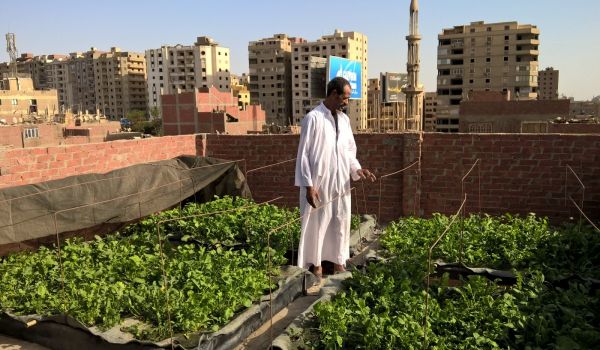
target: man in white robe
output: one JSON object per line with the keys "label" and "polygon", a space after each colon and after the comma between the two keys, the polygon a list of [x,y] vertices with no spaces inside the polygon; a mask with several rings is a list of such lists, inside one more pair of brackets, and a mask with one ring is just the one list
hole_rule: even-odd
{"label": "man in white robe", "polygon": [[321,261],[329,261],[334,263],[334,272],[342,272],[349,257],[349,239],[351,216],[351,180],[368,179],[375,182],[375,177],[368,169],[362,169],[356,157],[356,147],[348,116],[341,111],[348,103],[351,93],[351,86],[345,78],[337,77],[327,84],[327,97],[321,104],[306,115],[301,124],[301,132],[296,164],[295,185],[300,187],[301,237],[298,252],[298,266],[305,268],[312,266],[315,275],[322,277]]}

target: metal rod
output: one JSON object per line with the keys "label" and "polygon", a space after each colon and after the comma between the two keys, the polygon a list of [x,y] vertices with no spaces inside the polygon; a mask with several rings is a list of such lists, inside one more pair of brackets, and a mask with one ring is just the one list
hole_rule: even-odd
{"label": "metal rod", "polygon": [[423,348],[426,348],[427,340],[427,329],[428,313],[429,299],[430,281],[431,269],[432,251],[446,234],[456,219],[463,209],[465,205],[467,198],[466,193],[462,202],[457,212],[453,215],[451,220],[443,232],[435,241],[429,248],[428,253],[427,279],[426,291],[425,296],[425,305],[423,326],[424,334]]}
{"label": "metal rod", "polygon": [[160,264],[163,280],[163,286],[165,289],[167,320],[170,333],[170,337],[171,349],[173,350],[174,348],[173,330],[172,325],[170,311],[170,299],[169,292],[168,279],[165,267],[164,255],[162,242],[162,238],[160,234],[160,223],[157,223],[157,238],[159,242]]}
{"label": "metal rod", "polygon": [[383,179],[403,172],[409,169],[421,161],[417,160],[406,167],[397,171],[387,174],[383,175],[379,177],[379,191],[378,210],[378,214],[377,221],[379,222],[381,219],[381,205],[382,191],[382,187]]}
{"label": "metal rod", "polygon": [[599,232],[600,232],[600,228],[594,224],[594,223],[583,211],[583,209],[578,206],[574,199],[570,196],[569,197],[569,198],[574,205],[578,210],[582,216],[586,219],[591,226]]}
{"label": "metal rod", "polygon": [[60,242],[60,238],[58,230],[57,217],[56,212],[54,215],[54,224],[56,239],[58,259],[61,276],[61,291],[63,307],[65,314],[69,311],[66,304],[66,300],[65,277],[64,269],[62,261],[62,255]]}

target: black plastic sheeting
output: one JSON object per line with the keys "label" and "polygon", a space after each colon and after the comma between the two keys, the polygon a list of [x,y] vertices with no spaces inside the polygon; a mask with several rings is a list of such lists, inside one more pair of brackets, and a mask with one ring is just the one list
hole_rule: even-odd
{"label": "black plastic sheeting", "polygon": [[63,232],[70,232],[106,224],[126,223],[171,207],[193,195],[198,202],[210,201],[216,196],[230,195],[250,198],[251,194],[243,174],[235,161],[191,156],[181,156],[173,159],[130,166],[103,174],[85,174],[36,184],[0,189],[0,245],[21,242],[40,238]]}
{"label": "black plastic sheeting", "polygon": [[[95,328],[88,328],[79,322],[68,316],[62,315],[43,317],[34,315],[26,316],[14,316],[4,313],[0,314],[0,332],[6,335],[38,344],[56,350],[139,350],[171,348],[171,340],[167,339],[159,342],[148,342],[123,338],[121,335],[110,330],[102,332]],[[316,281],[316,277],[304,269],[293,266],[284,266],[278,284],[278,288],[272,292],[272,302],[269,295],[265,295],[259,302],[244,311],[217,332],[184,335],[175,335],[174,348],[189,350],[222,350],[234,348],[269,319],[271,315],[270,306],[273,315],[280,311],[299,296],[306,292],[305,286],[310,286]]]}

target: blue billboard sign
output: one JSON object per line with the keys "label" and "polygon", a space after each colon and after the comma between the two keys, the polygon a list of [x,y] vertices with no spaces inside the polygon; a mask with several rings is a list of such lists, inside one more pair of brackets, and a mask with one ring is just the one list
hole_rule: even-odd
{"label": "blue billboard sign", "polygon": [[349,81],[352,89],[351,99],[362,99],[362,93],[361,89],[362,85],[361,64],[360,62],[330,55],[328,65],[328,81],[329,81],[336,77],[343,77]]}

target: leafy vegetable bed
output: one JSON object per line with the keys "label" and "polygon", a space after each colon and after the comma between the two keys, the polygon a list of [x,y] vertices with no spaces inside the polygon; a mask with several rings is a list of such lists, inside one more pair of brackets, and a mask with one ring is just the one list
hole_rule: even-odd
{"label": "leafy vegetable bed", "polygon": [[[66,313],[88,326],[97,326],[106,329],[119,324],[127,317],[142,321],[141,326],[127,328],[139,339],[159,340],[170,336],[167,313],[169,311],[174,333],[186,333],[216,330],[231,320],[235,313],[249,306],[268,291],[267,260],[270,253],[273,268],[270,274],[277,274],[278,266],[285,263],[284,255],[288,247],[298,241],[299,224],[291,225],[271,235],[269,252],[267,234],[271,229],[297,218],[298,213],[269,205],[252,206],[252,202],[246,199],[225,197],[202,205],[188,204],[181,214],[178,209],[163,212],[114,234],[88,242],[75,239],[62,242],[61,251],[64,279],[64,292],[57,250],[53,248],[43,248],[33,253],[19,253],[0,260],[0,309],[23,316],[30,314],[47,315]],[[162,246],[168,289],[164,285],[160,248],[156,228],[159,221],[183,216],[229,210],[233,208],[241,209],[216,215],[175,220],[161,225]]]}
{"label": "leafy vegetable bed", "polygon": [[[600,349],[600,293],[597,282],[600,277],[600,234],[590,228],[567,225],[557,228],[551,227],[546,220],[532,215],[521,217],[506,215],[501,217],[471,216],[464,221],[464,262],[468,265],[513,270],[517,277],[517,284],[510,288],[500,287],[492,281],[480,276],[469,277],[460,288],[450,287],[444,282],[430,289],[427,327],[423,328],[428,247],[450,222],[447,216],[437,215],[430,219],[405,218],[391,224],[381,239],[391,258],[385,263],[371,264],[365,273],[355,271],[347,283],[347,290],[334,298],[332,302],[315,305],[317,337],[308,347],[334,349],[422,349],[426,331],[426,349]],[[459,254],[460,223],[456,223],[434,251],[434,259],[457,262]]]}

